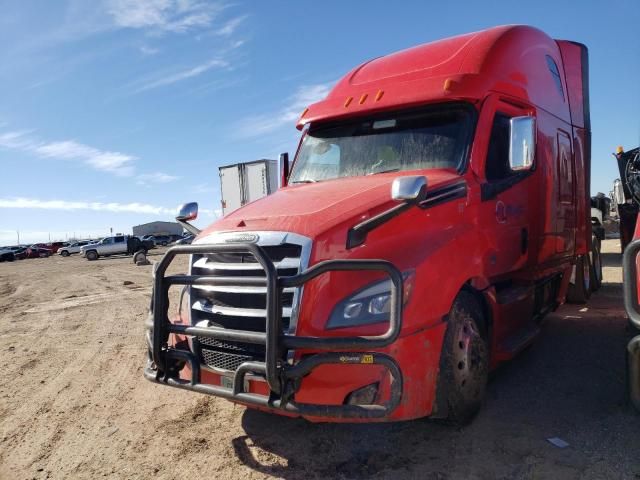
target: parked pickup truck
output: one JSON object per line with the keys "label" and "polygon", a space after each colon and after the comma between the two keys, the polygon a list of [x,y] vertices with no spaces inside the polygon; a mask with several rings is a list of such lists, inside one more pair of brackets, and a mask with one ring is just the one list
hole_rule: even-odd
{"label": "parked pickup truck", "polygon": [[107,256],[121,254],[129,254],[134,255],[134,260],[137,264],[137,256],[141,251],[146,258],[146,254],[150,247],[147,243],[134,236],[124,235],[117,235],[103,238],[100,242],[79,247],[81,255],[91,261],[96,260],[101,256]]}
{"label": "parked pickup truck", "polygon": [[93,244],[92,241],[86,240],[85,241],[81,241],[70,243],[69,245],[61,247],[58,251],[58,254],[64,257],[66,257],[72,254],[80,253],[82,247],[88,245]]}

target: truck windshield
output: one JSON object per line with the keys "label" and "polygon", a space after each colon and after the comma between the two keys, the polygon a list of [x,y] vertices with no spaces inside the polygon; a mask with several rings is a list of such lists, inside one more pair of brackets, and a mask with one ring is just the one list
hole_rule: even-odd
{"label": "truck windshield", "polygon": [[391,115],[377,119],[369,119],[326,126],[311,127],[305,136],[288,183],[303,183],[320,181],[343,177],[362,176],[393,171],[443,168],[448,169],[459,169],[464,162],[470,143],[474,116],[470,108],[461,105],[432,107],[418,112]]}

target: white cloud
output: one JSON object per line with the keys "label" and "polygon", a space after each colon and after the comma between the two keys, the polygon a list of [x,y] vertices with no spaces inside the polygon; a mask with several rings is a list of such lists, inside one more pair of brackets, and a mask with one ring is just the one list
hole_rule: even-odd
{"label": "white cloud", "polygon": [[152,80],[147,82],[135,89],[135,93],[139,93],[148,90],[164,86],[170,85],[177,82],[198,76],[214,68],[222,68],[230,66],[227,61],[219,59],[213,59],[185,70],[180,71]]}
{"label": "white cloud", "polygon": [[159,32],[167,32],[182,33],[192,30],[205,28],[210,26],[215,18],[224,7],[221,3],[208,1],[178,0],[107,0],[107,11],[111,16],[114,24],[119,28],[150,29]]}
{"label": "white cloud", "polygon": [[233,18],[225,23],[222,27],[214,32],[218,35],[225,36],[229,36],[233,34],[238,27],[247,19],[247,15],[237,17]]}
{"label": "white cloud", "polygon": [[181,177],[171,175],[161,172],[156,172],[148,174],[142,174],[137,176],[138,182],[140,184],[155,183],[164,184],[172,182],[177,180]]}
{"label": "white cloud", "polygon": [[239,126],[238,133],[240,137],[257,137],[270,133],[287,124],[293,125],[307,106],[324,98],[329,92],[334,82],[328,82],[328,83],[309,85],[299,87],[294,94],[289,97],[288,102],[288,106],[284,107],[277,111],[269,114],[262,114],[248,117],[241,121]]}
{"label": "white cloud", "polygon": [[153,55],[158,54],[160,50],[157,48],[152,47],[145,45],[143,45],[139,47],[140,52],[145,55]]}
{"label": "white cloud", "polygon": [[62,160],[77,160],[97,170],[111,173],[121,176],[132,176],[134,171],[132,164],[138,157],[118,152],[105,151],[71,140],[48,142],[39,141],[31,135],[31,131],[11,131],[0,134],[0,147],[28,152],[43,158],[50,158]]}
{"label": "white cloud", "polygon": [[72,201],[62,200],[43,200],[32,198],[17,197],[13,198],[0,198],[0,208],[19,209],[62,210],[68,211],[85,210],[105,212],[120,213],[159,214],[168,214],[172,215],[176,213],[176,209],[135,202],[129,203],[119,203],[113,202],[109,203],[101,202]]}

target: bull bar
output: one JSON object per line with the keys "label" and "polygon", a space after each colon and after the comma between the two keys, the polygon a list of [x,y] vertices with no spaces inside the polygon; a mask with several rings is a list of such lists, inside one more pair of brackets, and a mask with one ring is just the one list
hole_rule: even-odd
{"label": "bull bar", "polygon": [[[402,373],[395,359],[384,353],[369,350],[383,348],[395,342],[401,331],[403,302],[403,278],[400,271],[390,262],[382,260],[330,260],[321,262],[296,275],[279,277],[275,266],[261,247],[250,243],[177,246],[168,250],[156,267],[154,273],[154,288],[147,325],[150,355],[143,375],[149,380],[175,387],[218,396],[249,405],[282,410],[289,413],[308,416],[346,418],[382,418],[394,411],[401,402],[403,383]],[[391,279],[390,315],[388,330],[381,335],[341,337],[313,337],[284,334],[282,327],[281,293],[283,288],[298,287],[328,271],[352,271],[357,270],[382,271]],[[173,285],[229,286],[234,285],[266,287],[266,332],[259,332],[175,324],[168,319],[169,289]],[[385,367],[392,377],[389,399],[383,404],[355,405],[327,405],[296,402],[294,398],[303,377],[319,366],[326,364],[345,364],[378,365]],[[265,362],[248,361],[241,364],[234,373],[232,388],[201,383],[200,359],[190,350],[174,348],[168,342],[170,333],[265,345]],[[210,254],[217,253],[251,254],[264,269],[265,277],[214,277],[206,275],[165,275],[168,267],[177,255]],[[248,373],[265,378],[270,391],[268,396],[244,391],[244,379]],[[302,357],[297,363],[288,363],[284,357],[286,352],[297,349],[323,352]],[[191,371],[191,380],[180,379],[179,372],[187,362]]]}

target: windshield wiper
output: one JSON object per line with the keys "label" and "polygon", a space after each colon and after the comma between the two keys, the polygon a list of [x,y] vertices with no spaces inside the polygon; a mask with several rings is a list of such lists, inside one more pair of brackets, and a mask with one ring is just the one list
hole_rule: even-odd
{"label": "windshield wiper", "polygon": [[290,182],[290,183],[294,184],[301,183],[317,183],[317,180],[307,179],[303,180],[298,180]]}
{"label": "windshield wiper", "polygon": [[394,168],[390,169],[384,170],[368,173],[367,176],[393,172],[398,171],[401,169],[399,168]]}

